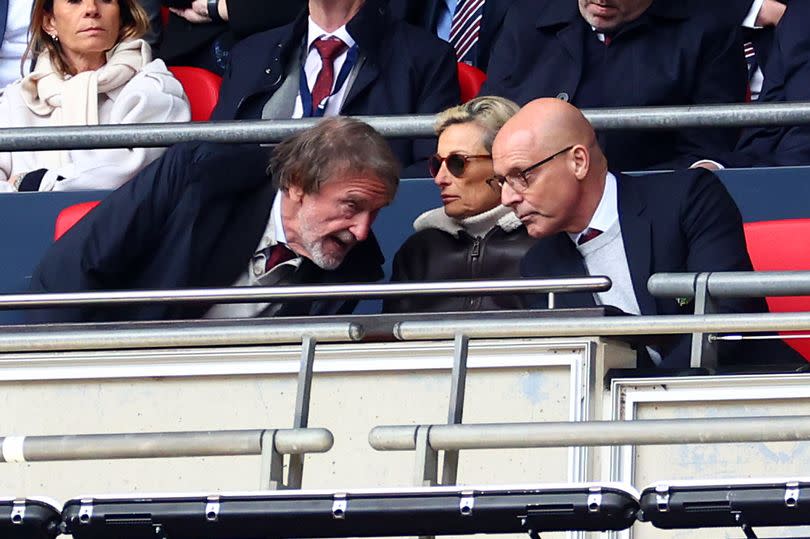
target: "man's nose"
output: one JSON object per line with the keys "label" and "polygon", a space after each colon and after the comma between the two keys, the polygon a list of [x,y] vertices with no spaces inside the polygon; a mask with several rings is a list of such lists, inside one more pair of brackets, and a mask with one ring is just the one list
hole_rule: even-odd
{"label": "man's nose", "polygon": [[365,241],[368,237],[374,218],[372,212],[361,212],[355,216],[349,230],[358,241]]}
{"label": "man's nose", "polygon": [[505,206],[513,206],[517,204],[522,201],[522,196],[518,193],[510,186],[508,182],[505,182],[501,189],[501,204]]}

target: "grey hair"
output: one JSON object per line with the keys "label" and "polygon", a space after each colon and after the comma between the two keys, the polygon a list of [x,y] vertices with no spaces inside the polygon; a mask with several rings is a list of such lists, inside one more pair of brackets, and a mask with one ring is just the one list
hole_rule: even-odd
{"label": "grey hair", "polygon": [[481,96],[471,100],[464,104],[449,108],[438,114],[434,124],[434,130],[438,137],[449,127],[456,124],[475,123],[484,129],[484,133],[482,143],[487,152],[491,152],[494,139],[501,127],[513,116],[517,113],[520,107],[514,101],[498,96]]}
{"label": "grey hair", "polygon": [[286,191],[293,186],[301,188],[306,194],[318,192],[323,184],[334,176],[347,172],[373,175],[378,178],[387,186],[389,193],[393,198],[399,183],[399,164],[385,139],[368,124],[346,117],[325,118],[312,128],[299,132],[288,138],[275,147],[268,171],[278,189]]}

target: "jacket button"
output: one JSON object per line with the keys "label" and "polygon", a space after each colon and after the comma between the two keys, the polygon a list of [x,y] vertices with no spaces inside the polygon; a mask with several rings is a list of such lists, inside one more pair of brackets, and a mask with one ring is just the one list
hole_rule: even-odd
{"label": "jacket button", "polygon": [[266,74],[269,75],[270,75],[272,70],[269,68],[268,67],[265,71]]}
{"label": "jacket button", "polygon": [[565,92],[560,92],[556,97],[556,98],[566,102],[568,102],[570,98],[569,94]]}

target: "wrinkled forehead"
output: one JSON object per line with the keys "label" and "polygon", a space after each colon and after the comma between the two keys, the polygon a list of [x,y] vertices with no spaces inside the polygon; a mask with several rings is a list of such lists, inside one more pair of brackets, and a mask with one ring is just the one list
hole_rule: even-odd
{"label": "wrinkled forehead", "polygon": [[518,130],[499,133],[493,145],[493,165],[496,173],[503,174],[524,168],[533,162],[532,160],[540,153],[540,145],[536,136],[530,130]]}
{"label": "wrinkled forehead", "polygon": [[321,184],[320,193],[326,195],[344,199],[348,198],[356,202],[363,202],[373,207],[381,207],[388,204],[393,198],[395,194],[395,188],[388,182],[384,180],[374,173],[366,171],[359,171],[345,170],[338,173],[332,174]]}

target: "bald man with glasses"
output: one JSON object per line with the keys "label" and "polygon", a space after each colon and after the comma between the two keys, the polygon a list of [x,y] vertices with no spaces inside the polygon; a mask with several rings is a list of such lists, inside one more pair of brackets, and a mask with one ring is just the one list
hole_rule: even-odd
{"label": "bald man with glasses", "polygon": [[[577,108],[556,98],[532,101],[502,127],[493,143],[493,183],[501,186],[501,203],[512,208],[531,236],[538,240],[521,261],[521,274],[525,277],[562,277],[607,274],[614,284],[610,290],[594,294],[560,294],[556,307],[567,308],[612,305],[629,314],[690,314],[694,306],[672,298],[655,298],[647,291],[647,278],[658,272],[751,271],[739,210],[721,182],[710,172],[700,169],[633,177],[611,172],[590,124]],[[757,363],[787,362],[802,365],[802,361],[780,341],[757,341],[750,343],[720,343],[719,360],[722,366]],[[652,347],[639,347],[639,366],[680,369],[689,367],[691,335],[675,336]],[[766,312],[766,305],[761,298],[718,299],[718,312]],[[535,308],[547,308],[545,296],[536,298]]]}

